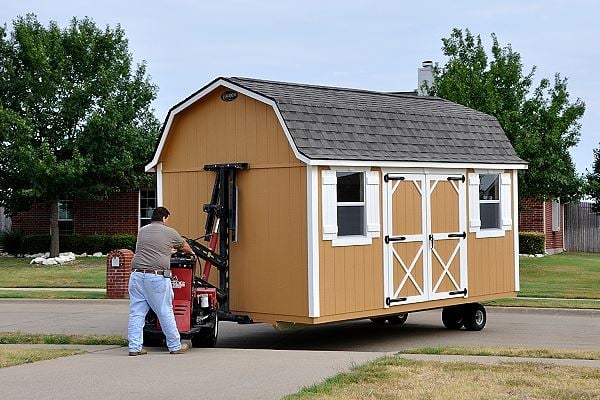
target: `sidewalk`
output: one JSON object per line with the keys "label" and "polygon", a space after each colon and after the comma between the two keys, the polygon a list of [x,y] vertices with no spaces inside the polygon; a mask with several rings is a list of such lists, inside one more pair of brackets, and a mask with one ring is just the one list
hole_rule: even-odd
{"label": "sidewalk", "polygon": [[[494,356],[454,355],[409,354],[400,354],[399,357],[417,361],[438,362],[451,362],[474,363],[489,364],[512,363],[531,363],[564,366],[600,368],[600,360],[568,359],[546,358]],[[91,354],[109,351],[119,353],[126,354],[128,348],[116,345],[87,345],[65,344],[0,344],[0,349],[79,349]],[[166,350],[163,348],[147,348],[148,352],[150,356],[163,354]],[[386,352],[378,354],[381,356],[394,356],[395,352]],[[191,352],[201,352],[207,349],[192,349]],[[264,350],[267,351],[281,351],[279,350]]]}

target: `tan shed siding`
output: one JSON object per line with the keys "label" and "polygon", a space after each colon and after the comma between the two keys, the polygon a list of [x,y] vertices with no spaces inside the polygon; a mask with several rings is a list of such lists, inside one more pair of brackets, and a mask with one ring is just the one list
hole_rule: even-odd
{"label": "tan shed siding", "polygon": [[[478,296],[491,295],[499,293],[514,292],[515,288],[514,227],[511,231],[505,231],[505,237],[489,238],[476,238],[476,233],[468,233],[467,239],[468,261],[468,278],[469,296]],[[513,198],[511,195],[511,211],[518,205],[513,204]],[[515,186],[513,183],[510,190],[515,191]],[[467,199],[467,209],[470,203]],[[470,169],[469,173],[474,172]]]}
{"label": "tan shed siding", "polygon": [[[236,162],[248,162],[251,169],[238,173],[239,203],[239,221],[238,242],[231,245],[230,293],[231,297],[230,308],[233,312],[275,314],[300,317],[308,316],[306,167],[294,156],[276,116],[271,107],[241,94],[233,102],[223,102],[219,97],[225,89],[220,88],[176,115],[160,159],[163,164],[163,203],[172,213],[169,223],[183,235],[194,238],[204,234],[205,214],[202,210],[202,204],[209,202],[215,175],[202,169],[205,164]],[[218,275],[213,267],[212,274]]]}
{"label": "tan shed siding", "polygon": [[[372,245],[345,246],[333,247],[331,241],[322,239],[322,210],[321,171],[328,168],[321,167],[318,174],[319,202],[319,260],[320,282],[320,308],[322,317],[366,311],[371,310],[383,309],[383,257],[382,238],[374,238]],[[382,209],[380,193],[380,215]]]}

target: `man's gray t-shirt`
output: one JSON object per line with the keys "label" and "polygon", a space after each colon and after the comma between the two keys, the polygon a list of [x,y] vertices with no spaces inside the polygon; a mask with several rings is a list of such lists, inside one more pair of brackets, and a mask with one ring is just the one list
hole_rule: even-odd
{"label": "man's gray t-shirt", "polygon": [[176,230],[165,225],[160,222],[154,222],[141,228],[138,233],[136,248],[136,252],[132,261],[131,268],[156,269],[170,269],[170,258],[174,248],[178,248],[185,242]]}

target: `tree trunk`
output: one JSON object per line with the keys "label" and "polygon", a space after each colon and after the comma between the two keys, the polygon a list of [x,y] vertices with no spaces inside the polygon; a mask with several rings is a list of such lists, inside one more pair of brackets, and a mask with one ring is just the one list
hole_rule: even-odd
{"label": "tree trunk", "polygon": [[50,250],[50,257],[57,257],[59,254],[59,235],[58,212],[58,199],[53,198],[49,201],[50,215],[50,233],[51,237]]}

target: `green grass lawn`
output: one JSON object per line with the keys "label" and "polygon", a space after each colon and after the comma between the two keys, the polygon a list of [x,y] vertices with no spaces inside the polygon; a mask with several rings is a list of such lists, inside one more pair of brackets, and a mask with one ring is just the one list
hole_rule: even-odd
{"label": "green grass lawn", "polygon": [[537,258],[520,258],[520,274],[521,290],[518,297],[535,297],[596,299],[600,299],[600,254],[561,253],[556,255]]}
{"label": "green grass lawn", "polygon": [[14,288],[17,287],[50,287],[63,288],[67,287],[84,288],[106,288],[106,257],[91,257],[79,258],[74,262],[62,265],[47,266],[35,265],[29,265],[30,259],[26,258],[0,257],[0,287]]}

